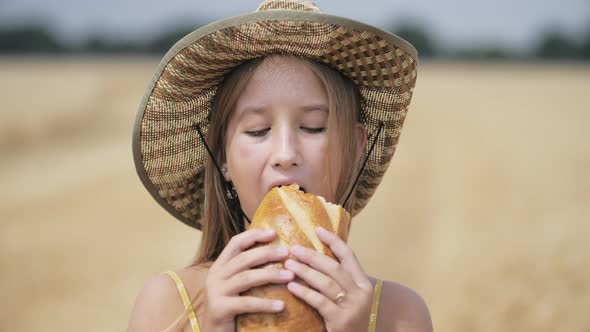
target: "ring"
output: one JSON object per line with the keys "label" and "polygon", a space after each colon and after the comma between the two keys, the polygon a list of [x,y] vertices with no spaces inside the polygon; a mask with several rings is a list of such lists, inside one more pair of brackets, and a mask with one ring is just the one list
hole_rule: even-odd
{"label": "ring", "polygon": [[337,294],[336,298],[334,300],[335,303],[337,304],[341,302],[345,297],[345,293],[343,292],[339,292],[341,293]]}

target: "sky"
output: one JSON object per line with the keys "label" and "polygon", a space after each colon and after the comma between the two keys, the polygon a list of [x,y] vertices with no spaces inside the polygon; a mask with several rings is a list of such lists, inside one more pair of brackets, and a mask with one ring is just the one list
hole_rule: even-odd
{"label": "sky", "polygon": [[[413,20],[424,24],[439,42],[450,47],[465,47],[496,44],[519,49],[528,48],[536,42],[541,32],[545,29],[556,27],[575,37],[590,32],[590,0],[448,0],[423,0],[401,1],[395,0],[315,0],[324,13],[347,17],[386,29],[407,20]],[[80,40],[90,34],[99,34],[115,39],[149,38],[178,23],[197,26],[226,17],[254,11],[260,0],[57,0],[0,0],[0,26],[8,26],[39,19],[51,27],[58,36],[70,41]]]}

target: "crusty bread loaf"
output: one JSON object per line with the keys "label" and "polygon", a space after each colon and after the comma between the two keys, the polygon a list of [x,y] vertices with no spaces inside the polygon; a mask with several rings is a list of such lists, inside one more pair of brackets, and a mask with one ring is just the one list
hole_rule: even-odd
{"label": "crusty bread loaf", "polygon": [[[274,229],[278,236],[273,242],[258,245],[282,245],[290,247],[296,244],[314,249],[330,257],[336,258],[329,248],[323,244],[315,232],[315,227],[320,226],[336,234],[347,242],[350,222],[350,214],[340,206],[326,202],[324,198],[300,191],[297,185],[286,186],[273,188],[265,197],[256,211],[249,228],[266,228]],[[250,289],[241,295],[254,296],[271,299],[278,299],[285,302],[285,309],[279,313],[256,313],[240,315],[237,319],[237,330],[241,332],[260,331],[303,331],[308,332],[325,331],[323,319],[315,309],[290,293],[285,284],[269,284]],[[267,263],[259,268],[280,269],[284,268],[283,262]],[[307,285],[303,280],[296,278],[297,282]]]}

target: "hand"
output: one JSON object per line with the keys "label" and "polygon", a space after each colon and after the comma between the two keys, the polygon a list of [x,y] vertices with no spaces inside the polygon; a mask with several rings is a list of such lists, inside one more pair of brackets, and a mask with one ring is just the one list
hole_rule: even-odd
{"label": "hand", "polygon": [[276,236],[276,232],[272,230],[251,229],[234,236],[229,242],[209,270],[206,281],[206,292],[207,314],[203,323],[203,330],[208,332],[213,331],[235,331],[235,316],[244,313],[264,312],[268,313],[279,312],[284,309],[284,302],[248,296],[240,296],[240,293],[257,286],[270,283],[286,283],[294,279],[294,274],[290,271],[284,269],[285,274],[280,274],[280,270],[268,269],[253,269],[251,268],[272,261],[282,261],[288,257],[289,251],[287,247],[271,246],[260,246],[248,249],[258,242],[271,242]]}
{"label": "hand", "polygon": [[291,252],[300,262],[291,259],[287,260],[285,266],[312,287],[310,288],[293,281],[287,285],[288,289],[297,297],[316,309],[323,316],[327,332],[362,331],[368,331],[373,292],[373,286],[360,265],[351,248],[336,235],[318,226],[316,231],[321,241],[329,247],[337,258],[339,262],[314,250],[298,246],[292,246]]}

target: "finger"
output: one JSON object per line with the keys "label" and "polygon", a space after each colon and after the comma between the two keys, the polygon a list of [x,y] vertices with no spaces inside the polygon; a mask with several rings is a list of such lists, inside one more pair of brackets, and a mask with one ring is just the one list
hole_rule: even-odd
{"label": "finger", "polygon": [[222,265],[231,259],[239,253],[252,246],[257,242],[268,242],[274,239],[276,235],[275,231],[271,229],[250,229],[234,236],[231,239],[226,246],[219,256],[216,262]]}
{"label": "finger", "polygon": [[294,279],[294,274],[292,271],[273,268],[262,268],[258,269],[252,269],[241,272],[233,276],[224,283],[224,289],[223,294],[228,295],[236,295],[249,289],[255,287],[271,283],[277,284],[286,283]]}
{"label": "finger", "polygon": [[284,302],[279,300],[264,299],[251,296],[235,296],[222,299],[226,302],[223,308],[221,314],[225,316],[234,316],[245,313],[270,313],[279,312],[283,310],[285,306]]}
{"label": "finger", "polygon": [[357,287],[357,285],[351,276],[349,271],[348,271],[337,261],[329,257],[314,250],[297,245],[291,247],[290,252],[298,259],[302,262],[310,266],[334,280],[340,285],[343,290],[347,291],[351,291]]}
{"label": "finger", "polygon": [[356,284],[361,287],[372,287],[368,278],[361,266],[360,263],[352,250],[342,239],[335,234],[321,227],[317,227],[316,232],[321,241],[330,247],[331,250],[341,263],[344,269],[350,272]]}
{"label": "finger", "polygon": [[330,317],[330,313],[335,311],[337,308],[337,306],[334,302],[318,292],[312,289],[294,281],[287,283],[287,288],[291,293],[305,302],[316,309],[324,318]]}
{"label": "finger", "polygon": [[282,246],[274,246],[266,245],[264,246],[258,247],[247,250],[240,253],[227,262],[220,276],[222,278],[229,278],[237,273],[262,264],[272,261],[279,261],[288,257],[289,253],[288,247]]}
{"label": "finger", "polygon": [[340,292],[344,291],[344,287],[339,284],[335,279],[331,278],[320,272],[306,265],[290,259],[285,262],[285,266],[296,275],[303,280],[313,288],[330,299],[335,299]]}

